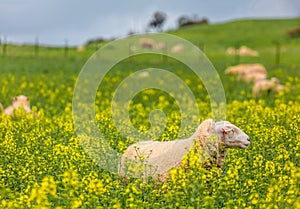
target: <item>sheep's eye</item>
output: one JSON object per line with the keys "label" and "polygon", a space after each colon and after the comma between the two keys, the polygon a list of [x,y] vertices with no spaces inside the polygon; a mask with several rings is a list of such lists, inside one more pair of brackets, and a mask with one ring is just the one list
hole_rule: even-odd
{"label": "sheep's eye", "polygon": [[233,135],[234,134],[234,130],[233,129],[227,130],[226,131],[223,127],[222,130],[222,131],[224,135],[226,134]]}
{"label": "sheep's eye", "polygon": [[227,134],[228,133],[223,127],[222,130],[223,134]]}

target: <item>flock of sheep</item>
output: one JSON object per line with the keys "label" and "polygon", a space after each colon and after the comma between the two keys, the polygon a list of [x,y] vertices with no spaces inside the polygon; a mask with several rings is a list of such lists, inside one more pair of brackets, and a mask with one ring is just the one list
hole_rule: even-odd
{"label": "flock of sheep", "polygon": [[237,79],[245,81],[247,83],[253,82],[253,87],[252,94],[254,98],[258,98],[262,92],[267,92],[271,91],[278,92],[284,90],[284,86],[280,84],[278,79],[274,77],[270,78],[272,79],[267,79],[267,72],[264,66],[260,64],[240,64],[238,65],[229,67],[225,70],[225,74],[228,74],[237,75]]}
{"label": "flock of sheep", "polygon": [[228,55],[232,55],[247,56],[257,57],[259,56],[259,52],[257,52],[257,51],[250,48],[246,46],[242,46],[239,48],[230,47],[226,50],[226,54]]}
{"label": "flock of sheep", "polygon": [[[141,38],[139,41],[140,47],[146,49],[153,49],[168,50],[166,44],[162,42],[156,43],[153,39],[147,38]],[[184,48],[185,47],[181,44],[176,44],[170,48],[170,51],[173,53],[177,53],[181,52]],[[131,50],[135,51],[135,47],[132,47]]]}
{"label": "flock of sheep", "polygon": [[[247,83],[254,82],[253,87],[252,94],[254,98],[258,98],[262,92],[268,92],[272,91],[277,92],[284,90],[284,86],[280,84],[278,79],[274,77],[267,79],[267,72],[265,67],[261,64],[240,64],[238,65],[229,67],[225,71],[226,74],[232,74],[237,75],[237,79],[245,81]],[[226,50],[226,54],[228,55],[251,56],[255,57],[259,56],[259,52],[250,48],[246,46],[242,46],[236,50],[234,47],[230,47]],[[153,39],[147,38],[140,39],[140,44],[141,48],[155,49],[159,49],[166,50],[166,46],[165,43],[156,43]],[[173,53],[178,53],[183,51],[184,46],[180,44],[172,46],[171,51]],[[132,50],[135,50],[134,46]]]}

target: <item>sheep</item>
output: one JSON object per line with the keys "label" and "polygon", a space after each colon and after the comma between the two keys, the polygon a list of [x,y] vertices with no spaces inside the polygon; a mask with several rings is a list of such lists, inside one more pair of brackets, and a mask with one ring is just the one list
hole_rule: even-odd
{"label": "sheep", "polygon": [[288,31],[289,36],[291,37],[295,37],[300,36],[300,28],[295,29],[290,31]]}
{"label": "sheep", "polygon": [[259,56],[259,53],[256,51],[247,47],[248,46],[241,46],[240,48],[236,49],[232,47],[227,48],[226,53],[228,55],[237,55],[237,54],[241,56],[251,56],[255,57]]}
{"label": "sheep", "polygon": [[19,108],[23,108],[27,113],[31,113],[31,111],[29,102],[29,98],[23,95],[19,95],[19,96],[12,98],[12,100],[13,104],[5,109],[4,110],[4,114],[9,116],[13,116],[14,115],[14,111]]}
{"label": "sheep", "polygon": [[155,44],[154,40],[146,38],[142,38],[141,40],[140,38],[140,44],[141,48],[146,48],[151,49],[155,48]]}
{"label": "sheep", "polygon": [[235,48],[231,47],[229,47],[228,49],[227,47],[226,54],[229,55],[235,55],[237,50]]}
{"label": "sheep", "polygon": [[146,78],[150,76],[149,72],[147,71],[142,71],[144,72],[140,72],[138,75],[139,78]]}
{"label": "sheep", "polygon": [[225,74],[234,74],[241,75],[243,73],[254,72],[258,73],[267,74],[267,72],[264,66],[260,64],[240,64],[238,65],[229,67],[225,70]]}
{"label": "sheep", "polygon": [[242,56],[251,56],[255,57],[259,56],[259,53],[256,51],[245,46],[241,46],[239,50],[239,55]]}
{"label": "sheep", "polygon": [[238,80],[240,80],[240,79],[246,82],[247,83],[249,83],[253,81],[255,82],[261,80],[265,80],[267,78],[267,74],[266,73],[251,71],[249,72],[243,72],[238,76]]}
{"label": "sheep", "polygon": [[258,98],[260,92],[266,91],[268,92],[273,91],[278,92],[284,90],[284,86],[283,86],[280,84],[278,79],[274,77],[273,77],[269,80],[260,80],[255,82],[253,87],[253,91],[252,93],[254,98]]}
{"label": "sheep", "polygon": [[[199,143],[200,147],[199,153],[202,157],[203,166],[207,160],[211,160],[220,168],[222,167],[224,162],[227,151],[227,148],[241,148],[246,149],[250,144],[250,137],[234,125],[227,121],[223,121],[215,122],[211,119],[207,119],[199,125],[196,132],[190,138],[163,142],[155,141],[148,141],[138,142],[129,146],[123,155],[122,155],[118,170],[120,175],[125,176],[141,177],[145,180],[151,176],[154,180],[164,181],[167,179],[169,172],[172,168],[181,166],[183,157],[187,155],[195,145],[197,143]],[[217,140],[210,140],[214,138]]]}
{"label": "sheep", "polygon": [[184,47],[182,44],[178,44],[176,45],[171,48],[171,52],[174,53],[178,53],[182,51]]}
{"label": "sheep", "polygon": [[77,47],[77,52],[81,52],[85,50],[85,47],[81,45],[80,45],[78,46]]}

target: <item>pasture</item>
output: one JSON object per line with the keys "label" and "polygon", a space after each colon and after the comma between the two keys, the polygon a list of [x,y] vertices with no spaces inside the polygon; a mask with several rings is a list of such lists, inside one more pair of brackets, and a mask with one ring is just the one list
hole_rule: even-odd
{"label": "pasture", "polygon": [[[179,168],[172,171],[168,182],[160,183],[131,178],[125,181],[117,175],[99,167],[95,161],[89,157],[79,142],[73,126],[72,109],[72,99],[77,78],[86,61],[95,51],[95,46],[88,46],[80,53],[74,48],[70,48],[66,57],[63,48],[40,47],[38,56],[34,52],[34,46],[26,46],[8,45],[6,55],[0,54],[0,102],[6,107],[10,105],[12,97],[23,94],[29,97],[32,109],[38,117],[18,111],[13,118],[0,115],[0,208],[182,208],[300,208],[300,38],[292,38],[287,35],[288,31],[299,27],[300,19],[288,19],[286,20],[243,20],[213,25],[185,27],[179,30],[168,32],[190,41],[204,51],[218,72],[225,90],[227,106],[226,119],[240,128],[251,137],[251,146],[246,150],[230,149],[221,172],[215,167],[208,171],[199,166],[197,156],[190,156],[189,169]],[[180,77],[195,95],[201,117],[193,119],[199,124],[204,120],[211,117],[210,100],[204,85],[187,66],[175,60],[157,55],[150,54],[131,57],[115,65],[107,75],[99,87],[96,98],[95,111],[99,129],[114,149],[123,152],[133,141],[128,137],[124,137],[116,127],[112,119],[111,98],[118,85],[130,74],[146,67],[166,69]],[[166,127],[155,140],[173,140],[178,138],[181,114],[176,101],[165,92],[155,89],[149,89],[141,92],[135,96],[130,106],[130,114],[132,125],[142,132],[150,127],[149,114],[156,109],[162,109],[166,116]],[[237,63],[261,63],[267,68],[268,78],[277,77],[286,88],[277,94],[273,92],[263,94],[259,99],[252,99],[252,83],[246,83],[224,73],[226,68]],[[224,53],[228,47],[245,45],[260,52],[260,57],[243,57],[229,56]],[[197,127],[187,126],[183,135],[190,135]],[[280,44],[280,61],[276,61],[276,43]]]}

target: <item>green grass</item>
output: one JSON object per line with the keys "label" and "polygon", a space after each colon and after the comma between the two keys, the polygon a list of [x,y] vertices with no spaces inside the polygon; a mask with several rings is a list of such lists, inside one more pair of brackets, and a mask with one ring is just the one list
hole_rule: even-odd
{"label": "green grass", "polygon": [[[63,48],[40,47],[36,56],[33,46],[24,46],[8,45],[6,55],[0,54],[0,101],[5,107],[11,104],[11,97],[22,94],[29,96],[32,108],[37,113],[37,119],[30,115],[24,116],[20,110],[13,119],[0,115],[0,208],[162,208],[299,208],[300,162],[299,148],[300,144],[300,38],[289,38],[286,31],[299,27],[300,18],[281,20],[241,20],[213,25],[188,27],[169,32],[188,40],[197,45],[204,45],[204,51],[218,71],[225,90],[227,102],[227,119],[238,126],[251,137],[251,146],[246,150],[230,150],[221,173],[216,169],[206,171],[197,164],[197,156],[191,156],[189,169],[180,168],[172,171],[170,180],[165,183],[143,182],[139,179],[130,179],[126,181],[113,173],[108,172],[99,167],[95,161],[89,157],[79,142],[73,126],[72,111],[72,99],[74,88],[78,75],[88,58],[96,51],[92,47],[78,53],[75,48],[70,48],[66,57]],[[205,87],[185,65],[169,58],[167,61],[158,55],[142,55],[129,58],[116,65],[108,74],[98,89],[95,106],[96,117],[99,128],[112,147],[121,152],[132,142],[131,138],[122,136],[111,117],[111,98],[121,81],[133,72],[150,66],[169,70],[177,75],[185,82],[195,95],[199,106],[200,118],[194,118],[198,123],[211,116],[209,100]],[[223,74],[226,67],[236,63],[236,59],[225,54],[226,47],[236,45],[246,45],[261,52],[259,58],[240,57],[240,63],[262,63],[267,67],[268,77],[277,76],[286,88],[285,92],[277,94],[272,93],[263,95],[258,101],[252,98],[252,83],[246,84],[232,76]],[[180,117],[187,117],[180,113],[177,102],[164,92],[156,90],[147,90],[136,95],[131,103],[130,116],[134,127],[140,130],[144,130],[150,127],[149,115],[153,109],[161,108],[167,116],[167,125],[160,136],[155,140],[165,140],[176,139],[179,134]],[[275,63],[275,48],[274,41],[279,41],[281,45],[281,59],[278,67]],[[196,127],[189,125],[184,130],[186,135],[190,134]],[[124,130],[131,124],[124,124]],[[167,82],[165,78],[160,78],[162,82]]]}

